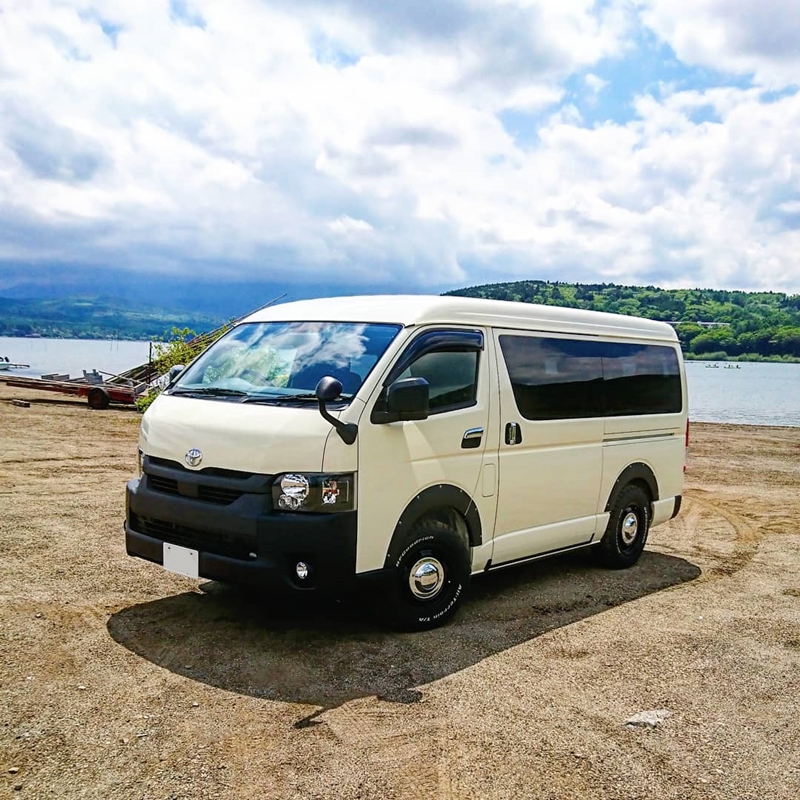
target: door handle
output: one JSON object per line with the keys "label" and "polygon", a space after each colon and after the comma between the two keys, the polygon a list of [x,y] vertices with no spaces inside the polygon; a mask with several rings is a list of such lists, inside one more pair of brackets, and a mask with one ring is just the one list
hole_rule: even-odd
{"label": "door handle", "polygon": [[481,443],[484,430],[482,427],[467,429],[463,436],[461,445],[462,449],[474,449],[479,447]]}
{"label": "door handle", "polygon": [[514,445],[522,443],[522,435],[520,426],[517,422],[508,423],[505,427],[505,443],[509,445]]}

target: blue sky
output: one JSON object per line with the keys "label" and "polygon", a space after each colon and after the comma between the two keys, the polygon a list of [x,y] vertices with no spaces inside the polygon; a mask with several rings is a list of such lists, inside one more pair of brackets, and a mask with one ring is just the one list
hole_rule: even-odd
{"label": "blue sky", "polygon": [[22,282],[55,286],[138,278],[251,284],[312,295],[317,291],[437,291],[471,284],[531,278],[800,292],[800,4],[793,0],[463,0],[225,0],[9,0],[0,11],[0,293]]}

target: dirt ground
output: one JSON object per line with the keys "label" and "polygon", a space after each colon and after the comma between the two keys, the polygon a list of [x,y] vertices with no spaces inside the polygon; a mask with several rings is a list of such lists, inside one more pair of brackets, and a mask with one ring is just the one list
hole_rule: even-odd
{"label": "dirt ground", "polygon": [[[289,607],[287,603],[169,574],[158,567],[126,556],[122,531],[125,481],[134,474],[138,414],[123,410],[93,412],[83,403],[0,386],[0,796],[41,798],[649,798],[798,798],[800,788],[800,429],[693,424],[684,512],[674,521],[654,530],[642,561],[630,571],[605,572],[574,556],[478,578],[468,602],[452,625],[424,634],[386,633],[363,606],[335,603]],[[658,729],[628,729],[623,722],[637,712],[664,708],[672,714]],[[12,406],[11,396],[32,399],[29,409]]]}

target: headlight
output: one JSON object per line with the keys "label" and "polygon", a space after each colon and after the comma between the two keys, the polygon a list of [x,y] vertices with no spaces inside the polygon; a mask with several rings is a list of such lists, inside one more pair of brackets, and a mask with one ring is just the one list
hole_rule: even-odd
{"label": "headlight", "polygon": [[287,474],[282,477],[280,481],[280,490],[279,503],[280,507],[293,510],[298,508],[304,504],[308,498],[310,487],[309,481],[303,474]]}
{"label": "headlight", "polygon": [[355,509],[355,473],[340,474],[300,473],[287,473],[276,477],[272,487],[273,504],[275,509],[281,511],[325,513],[329,512],[350,511]]}
{"label": "headlight", "polygon": [[138,477],[141,478],[143,474],[143,467],[144,453],[140,447],[138,450]]}

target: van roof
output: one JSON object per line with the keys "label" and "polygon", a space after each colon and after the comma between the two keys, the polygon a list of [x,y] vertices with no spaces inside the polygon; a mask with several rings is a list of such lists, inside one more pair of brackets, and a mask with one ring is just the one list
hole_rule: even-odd
{"label": "van roof", "polygon": [[670,340],[677,340],[674,328],[666,323],[636,317],[555,306],[548,306],[517,302],[450,296],[402,295],[364,295],[306,300],[274,305],[257,311],[245,318],[242,322],[281,321],[313,321],[328,322],[351,321],[377,323],[393,323],[409,326],[433,324],[450,324],[486,326],[625,337]]}

